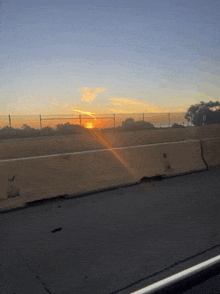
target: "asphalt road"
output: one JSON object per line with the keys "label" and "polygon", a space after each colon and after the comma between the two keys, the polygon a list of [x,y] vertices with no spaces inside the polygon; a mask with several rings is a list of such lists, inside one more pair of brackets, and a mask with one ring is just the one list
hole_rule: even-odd
{"label": "asphalt road", "polygon": [[208,279],[196,286],[194,286],[187,290],[181,293],[182,294],[219,294],[220,290],[220,275],[216,275]]}
{"label": "asphalt road", "polygon": [[146,183],[95,194],[85,197],[53,202],[0,215],[0,234],[1,238],[0,247],[0,294],[6,294],[42,294],[47,293],[58,294],[79,293],[114,294],[112,293],[128,294],[185,269],[220,254],[220,216],[219,212],[220,204],[220,167],[213,167],[208,171],[172,178],[156,182]]}

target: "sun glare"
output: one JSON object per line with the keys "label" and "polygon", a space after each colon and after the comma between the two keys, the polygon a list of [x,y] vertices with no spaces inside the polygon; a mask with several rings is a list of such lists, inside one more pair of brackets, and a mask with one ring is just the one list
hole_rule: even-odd
{"label": "sun glare", "polygon": [[87,128],[93,128],[93,124],[91,123],[87,123]]}

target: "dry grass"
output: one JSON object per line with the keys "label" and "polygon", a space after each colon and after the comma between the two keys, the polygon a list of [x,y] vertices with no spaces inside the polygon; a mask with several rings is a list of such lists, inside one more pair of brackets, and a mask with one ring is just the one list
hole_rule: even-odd
{"label": "dry grass", "polygon": [[46,155],[82,151],[100,149],[111,147],[120,147],[142,145],[156,143],[171,142],[180,141],[188,139],[200,139],[220,136],[220,124],[215,125],[194,127],[189,127],[182,129],[161,129],[137,131],[118,132],[116,131],[101,131],[93,130],[89,133],[80,135],[79,134],[59,135],[61,136],[43,137],[6,139],[0,140],[0,146],[1,152],[0,159],[15,158],[33,156]]}

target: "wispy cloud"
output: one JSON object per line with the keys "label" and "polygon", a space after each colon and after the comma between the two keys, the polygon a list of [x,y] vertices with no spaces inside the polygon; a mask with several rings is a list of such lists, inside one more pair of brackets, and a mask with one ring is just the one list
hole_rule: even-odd
{"label": "wispy cloud", "polygon": [[62,106],[61,105],[61,109],[65,108],[69,105],[67,104]]}
{"label": "wispy cloud", "polygon": [[105,91],[105,89],[103,88],[90,88],[84,87],[77,90],[81,95],[82,102],[83,101],[88,102],[92,102],[96,97],[98,93]]}
{"label": "wispy cloud", "polygon": [[199,87],[198,88],[198,92],[203,93],[207,96],[211,97],[209,98],[219,99],[220,95],[220,88],[215,86],[212,84],[206,82],[202,82],[204,83]]}
{"label": "wispy cloud", "polygon": [[67,105],[69,104],[61,105],[60,104],[55,102],[51,102],[51,105],[56,106],[61,109],[63,109],[69,106]]}
{"label": "wispy cloud", "polygon": [[[109,109],[115,113],[134,113],[147,112],[158,113],[162,112],[161,108],[156,107],[145,102],[134,99],[127,98],[123,98],[113,97],[114,98],[109,98],[113,107],[112,109]],[[166,111],[163,112],[167,112],[167,109]]]}
{"label": "wispy cloud", "polygon": [[74,111],[78,112],[83,113],[92,117],[95,118],[95,121],[96,119],[95,114],[94,116],[91,112],[87,112],[79,110],[72,108],[70,109],[73,111]]}

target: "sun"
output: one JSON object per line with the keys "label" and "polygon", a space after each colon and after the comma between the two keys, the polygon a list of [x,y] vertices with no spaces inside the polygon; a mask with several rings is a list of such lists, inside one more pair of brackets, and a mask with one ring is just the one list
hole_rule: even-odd
{"label": "sun", "polygon": [[93,128],[93,124],[91,123],[87,123],[87,128]]}

